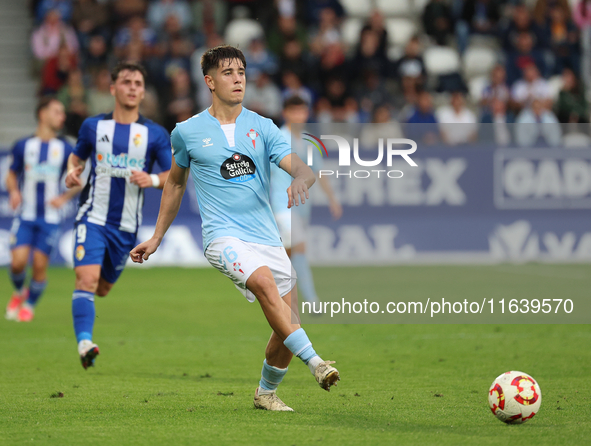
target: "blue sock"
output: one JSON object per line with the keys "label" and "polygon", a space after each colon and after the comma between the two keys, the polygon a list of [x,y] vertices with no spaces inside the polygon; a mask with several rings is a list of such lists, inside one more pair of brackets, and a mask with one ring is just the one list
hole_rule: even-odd
{"label": "blue sock", "polygon": [[269,366],[265,358],[261,374],[261,379],[259,383],[260,388],[267,391],[275,391],[287,372],[288,368],[281,369],[273,366]]}
{"label": "blue sock", "polygon": [[47,281],[39,282],[31,280],[29,287],[29,295],[27,301],[28,305],[35,306],[43,293],[47,285]]}
{"label": "blue sock", "polygon": [[13,273],[9,268],[9,276],[15,290],[20,293],[22,291],[26,277],[26,269],[24,270],[20,273]]}
{"label": "blue sock", "polygon": [[92,334],[95,317],[94,294],[90,292],[79,290],[75,290],[72,297],[72,312],[76,337],[78,342],[85,340],[92,340]]}
{"label": "blue sock", "polygon": [[284,345],[296,356],[298,357],[307,365],[308,363],[313,357],[318,356],[312,346],[312,344],[303,328],[299,328],[299,329],[290,334],[284,341]]}
{"label": "blue sock", "polygon": [[319,302],[318,296],[317,296],[314,284],[312,272],[305,254],[301,253],[292,253],[291,260],[292,264],[297,274],[297,283],[302,295],[303,300],[307,302]]}

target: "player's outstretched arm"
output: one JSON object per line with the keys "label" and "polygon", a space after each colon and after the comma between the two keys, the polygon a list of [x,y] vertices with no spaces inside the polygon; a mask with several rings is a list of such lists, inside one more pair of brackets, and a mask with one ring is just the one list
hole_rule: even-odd
{"label": "player's outstretched arm", "polygon": [[297,154],[292,153],[284,157],[279,164],[279,166],[294,178],[290,186],[287,190],[288,200],[288,208],[294,206],[298,206],[300,201],[303,205],[309,197],[308,189],[314,184],[316,178],[312,169],[301,160]]}
{"label": "player's outstretched arm", "polygon": [[82,187],[82,181],[80,178],[80,176],[84,170],[86,162],[87,161],[83,160],[75,154],[71,153],[68,159],[67,168],[67,174],[65,180],[66,187],[71,188],[78,187]]}
{"label": "player's outstretched arm", "polygon": [[186,186],[189,173],[189,169],[179,167],[174,160],[163,189],[160,208],[155,230],[154,234],[151,239],[138,245],[130,252],[130,256],[133,262],[142,264],[144,260],[148,260],[149,256],[155,252],[159,246],[166,232],[178,213]]}

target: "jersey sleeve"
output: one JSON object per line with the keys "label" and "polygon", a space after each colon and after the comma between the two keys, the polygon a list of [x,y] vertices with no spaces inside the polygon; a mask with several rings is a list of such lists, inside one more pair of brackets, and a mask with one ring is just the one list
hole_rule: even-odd
{"label": "jersey sleeve", "polygon": [[14,144],[11,153],[11,157],[10,170],[14,172],[19,175],[23,172],[24,164],[24,141],[19,141]]}
{"label": "jersey sleeve", "polygon": [[175,161],[178,166],[182,168],[187,168],[190,166],[190,162],[188,152],[186,146],[179,129],[178,124],[173,130],[171,134],[171,141],[174,154]]}
{"label": "jersey sleeve", "polygon": [[172,157],[171,148],[171,143],[170,138],[168,134],[161,126],[158,130],[156,139],[154,143],[156,154],[156,160],[160,168],[164,171],[170,170]]}
{"label": "jersey sleeve", "polygon": [[277,126],[270,120],[268,120],[265,142],[269,156],[270,161],[279,166],[279,164],[283,158],[292,152],[290,143],[285,138],[283,134]]}
{"label": "jersey sleeve", "polygon": [[82,123],[78,135],[78,139],[75,147],[73,153],[83,160],[87,160],[91,153],[94,147],[94,142],[92,136],[91,126],[88,119]]}

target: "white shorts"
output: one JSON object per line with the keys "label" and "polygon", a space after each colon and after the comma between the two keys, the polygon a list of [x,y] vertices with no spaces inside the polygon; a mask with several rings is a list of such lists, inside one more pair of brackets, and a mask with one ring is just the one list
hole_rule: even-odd
{"label": "white shorts", "polygon": [[205,256],[210,264],[232,280],[237,288],[249,302],[254,302],[257,297],[246,287],[246,283],[251,274],[263,265],[269,267],[273,275],[281,297],[290,292],[296,283],[296,274],[286,253],[284,248],[243,241],[234,237],[221,237],[212,241],[208,246],[205,252]]}
{"label": "white shorts", "polygon": [[299,244],[305,242],[305,227],[302,218],[298,216],[295,212],[281,212],[274,215],[279,231],[283,245],[287,250]]}

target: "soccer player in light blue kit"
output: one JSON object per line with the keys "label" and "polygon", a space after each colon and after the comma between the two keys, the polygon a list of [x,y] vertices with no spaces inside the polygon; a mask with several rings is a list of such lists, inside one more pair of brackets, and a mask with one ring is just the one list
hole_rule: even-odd
{"label": "soccer player in light blue kit", "polygon": [[[112,70],[111,94],[115,97],[115,107],[112,113],[100,115],[86,119],[79,130],[78,142],[68,161],[68,174],[65,181],[68,187],[81,186],[80,176],[88,159],[91,163],[90,178],[81,195],[80,206],[76,219],[74,239],[74,267],[76,275],[75,290],[72,297],[72,312],[80,359],[85,370],[92,365],[99,352],[98,347],[92,340],[95,317],[94,295],[103,297],[108,294],[124,268],[129,251],[135,245],[137,232],[142,221],[143,189],[149,187],[162,189],[170,168],[172,156],[169,136],[165,129],[140,115],[139,106],[144,96],[146,74],[144,68],[136,63],[122,62]],[[163,171],[159,174],[151,174],[155,162]]]}
{"label": "soccer player in light blue kit", "polygon": [[213,104],[210,108],[177,125],[171,134],[175,160],[163,191],[159,215],[153,237],[132,250],[130,256],[134,262],[141,263],[157,250],[167,230],[178,212],[190,172],[193,178],[202,219],[203,241],[206,257],[213,266],[231,279],[248,301],[258,300],[273,332],[266,349],[260,381],[255,393],[254,404],[257,408],[278,411],[293,411],[275,395],[294,354],[307,365],[321,387],[327,390],[339,380],[339,372],[332,366],[334,362],[322,360],[316,353],[304,330],[292,321],[291,299],[295,283],[293,270],[281,242],[269,201],[270,162],[278,165],[294,177],[285,197],[290,206],[303,204],[308,196],[308,188],[316,181],[313,172],[297,155],[292,155],[290,146],[272,121],[246,109],[241,104],[244,96],[246,63],[241,50],[225,45],[208,50],[202,57],[201,63],[207,87],[212,91]]}
{"label": "soccer player in light blue kit", "polygon": [[[314,285],[313,275],[306,256],[306,235],[311,216],[311,206],[300,206],[288,209],[285,191],[290,185],[292,177],[286,172],[272,163],[271,168],[271,183],[270,202],[283,244],[297,274],[298,286],[304,300],[308,302],[319,302]],[[291,128],[293,124],[303,124],[308,121],[309,113],[308,104],[301,98],[296,95],[285,100],[283,107],[283,116],[285,123],[281,130],[288,142],[292,141],[292,151],[302,159],[307,159],[306,146],[300,135],[292,135]],[[327,176],[322,177],[317,174],[322,167],[322,158],[318,151],[313,151],[313,169],[318,176],[319,184],[329,200],[329,209],[335,221],[342,216],[342,208],[334,193]]]}
{"label": "soccer player in light blue kit", "polygon": [[[40,99],[37,108],[38,125],[34,135],[17,141],[12,150],[12,159],[7,178],[10,207],[18,213],[13,222],[11,233],[11,264],[9,272],[14,291],[6,310],[6,319],[27,322],[34,318],[34,309],[47,285],[46,272],[51,252],[57,243],[62,215],[59,209],[79,192],[79,187],[60,194],[61,179],[66,169],[68,157],[72,151],[71,145],[58,135],[65,122],[65,113],[63,104],[55,98],[45,97]],[[33,251],[32,274],[28,289],[24,287],[26,276],[26,269],[31,251]]]}

